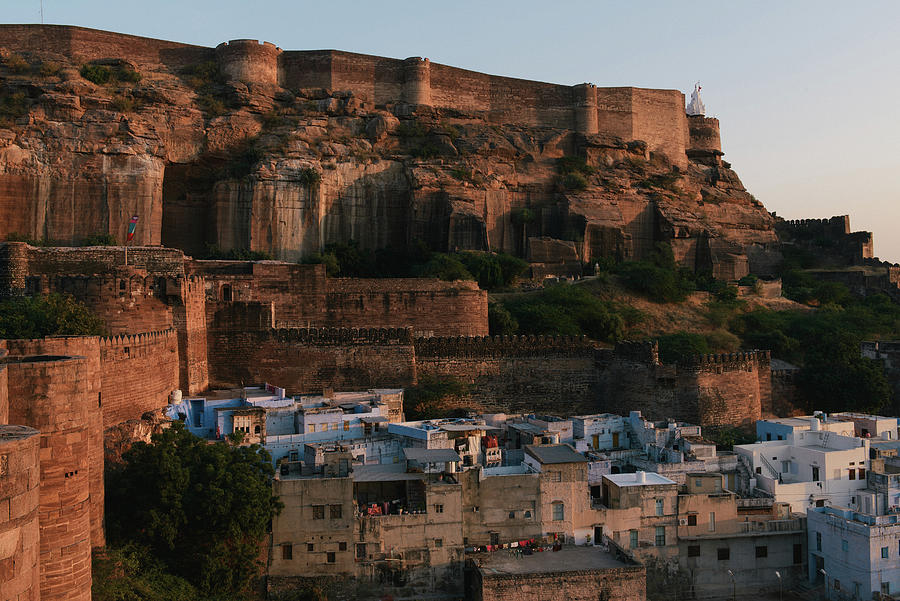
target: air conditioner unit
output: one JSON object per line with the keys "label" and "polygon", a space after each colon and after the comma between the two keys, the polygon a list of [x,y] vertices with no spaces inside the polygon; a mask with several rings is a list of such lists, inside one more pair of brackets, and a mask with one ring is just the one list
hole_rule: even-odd
{"label": "air conditioner unit", "polygon": [[687,526],[688,524],[688,522],[686,518],[680,518],[679,521],[679,525],[682,526]]}

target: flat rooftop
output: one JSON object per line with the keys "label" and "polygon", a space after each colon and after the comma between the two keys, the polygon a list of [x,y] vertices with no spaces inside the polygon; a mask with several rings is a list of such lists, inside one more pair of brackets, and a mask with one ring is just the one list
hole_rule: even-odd
{"label": "flat rooftop", "polygon": [[635,566],[636,564],[628,560],[623,561],[601,547],[586,547],[564,546],[560,551],[535,553],[531,555],[524,555],[519,558],[510,553],[503,551],[480,555],[476,558],[480,571],[487,576],[494,574],[533,574],[599,570],[604,570]]}
{"label": "flat rooftop", "polygon": [[575,451],[572,447],[567,444],[539,445],[526,445],[525,451],[536,459],[542,464],[578,463],[587,462],[587,459],[581,454]]}
{"label": "flat rooftop", "polygon": [[663,485],[676,484],[676,482],[654,472],[637,472],[633,473],[607,474],[603,477],[608,479],[619,487],[632,486]]}

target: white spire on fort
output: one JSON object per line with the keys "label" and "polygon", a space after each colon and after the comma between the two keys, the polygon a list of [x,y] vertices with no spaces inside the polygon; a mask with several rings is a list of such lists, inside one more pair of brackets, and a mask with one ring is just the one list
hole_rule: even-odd
{"label": "white spire on fort", "polygon": [[700,97],[700,93],[701,87],[699,82],[697,82],[692,93],[690,102],[687,106],[686,111],[688,116],[701,116],[705,115],[705,107]]}

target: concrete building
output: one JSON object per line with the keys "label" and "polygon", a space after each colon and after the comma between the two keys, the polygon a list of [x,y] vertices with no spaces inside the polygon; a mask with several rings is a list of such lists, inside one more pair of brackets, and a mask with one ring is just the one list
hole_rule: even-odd
{"label": "concrete building", "polygon": [[594,601],[601,599],[608,601],[644,601],[646,597],[646,576],[644,567],[616,548],[607,551],[596,547],[578,548],[564,547],[556,552],[511,556],[507,554],[489,554],[475,557],[466,563],[466,598],[473,601],[503,601],[514,599],[525,601]]}
{"label": "concrete building", "polygon": [[700,598],[724,598],[731,594],[732,585],[757,591],[793,585],[805,579],[805,519],[798,514],[792,514],[787,503],[744,503],[724,487],[724,477],[720,474],[690,474],[682,491],[678,496],[678,566],[690,579],[692,593]]}
{"label": "concrete building", "polygon": [[855,436],[853,421],[840,419],[834,414],[829,416],[817,411],[816,415],[764,419],[756,422],[757,441],[768,441],[789,440],[794,434],[802,431],[815,430],[827,431],[844,436]]}
{"label": "concrete building", "polygon": [[370,440],[371,451],[367,454],[358,448],[355,457],[365,463],[373,457],[386,457],[388,461],[396,461],[397,454],[381,447],[371,439],[383,438],[389,422],[402,420],[403,391],[399,389],[374,389],[358,392],[330,392],[326,395],[304,395],[286,398],[284,389],[267,384],[261,387],[249,387],[220,391],[203,398],[190,398],[172,401],[165,413],[172,419],[183,421],[190,432],[202,438],[217,439],[239,432],[243,434],[245,444],[258,443],[265,447],[276,463],[280,460],[296,461],[306,443],[360,440]]}
{"label": "concrete building", "polygon": [[829,505],[858,506],[860,491],[866,487],[866,475],[869,458],[869,440],[839,435],[827,430],[797,431],[784,441],[770,441],[734,447],[749,475],[739,488],[746,491],[752,496],[762,495],[774,497],[775,501],[789,503],[793,512],[805,513],[809,508]]}
{"label": "concrete building", "polygon": [[831,599],[871,599],[876,594],[889,595],[900,590],[900,518],[897,514],[876,516],[858,512],[846,507],[832,506],[811,509],[807,515],[808,557],[808,576],[810,581],[826,586],[826,596]]}
{"label": "concrete building", "polygon": [[[636,525],[632,520],[612,520],[607,525],[610,531],[604,533],[615,541],[615,543],[643,557],[671,558],[677,555],[678,489],[677,483],[658,474],[643,472],[636,472],[628,474],[612,474],[603,477],[603,492],[602,501],[605,508],[616,510],[637,509],[640,517],[639,521]],[[630,526],[627,530],[613,528],[626,524]]]}

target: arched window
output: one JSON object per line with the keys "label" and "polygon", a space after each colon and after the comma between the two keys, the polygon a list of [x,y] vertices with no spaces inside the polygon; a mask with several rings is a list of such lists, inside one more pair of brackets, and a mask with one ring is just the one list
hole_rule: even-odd
{"label": "arched window", "polygon": [[254,433],[257,435],[259,435],[261,431],[260,425],[256,425],[254,429]]}
{"label": "arched window", "polygon": [[564,510],[564,505],[561,501],[556,501],[552,503],[552,519],[555,521],[561,521],[565,519]]}
{"label": "arched window", "polygon": [[222,292],[221,296],[222,300],[226,302],[230,302],[233,300],[232,293],[232,287],[229,285],[223,285],[221,291]]}

